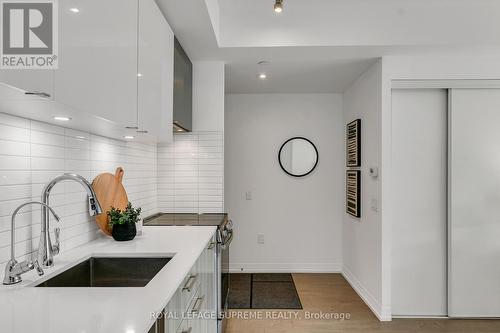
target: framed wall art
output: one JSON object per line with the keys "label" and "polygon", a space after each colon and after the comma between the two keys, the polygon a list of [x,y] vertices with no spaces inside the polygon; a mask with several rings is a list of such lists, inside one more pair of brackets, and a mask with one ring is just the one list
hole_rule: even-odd
{"label": "framed wall art", "polygon": [[346,167],[361,167],[361,119],[357,119],[347,124],[346,137]]}
{"label": "framed wall art", "polygon": [[361,218],[361,200],[360,196],[361,190],[361,170],[346,170],[346,212],[351,215],[357,218]]}

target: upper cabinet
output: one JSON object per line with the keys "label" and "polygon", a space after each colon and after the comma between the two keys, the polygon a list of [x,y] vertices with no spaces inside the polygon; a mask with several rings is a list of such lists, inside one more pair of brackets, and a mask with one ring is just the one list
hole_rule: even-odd
{"label": "upper cabinet", "polygon": [[174,126],[176,131],[192,131],[192,86],[193,66],[191,61],[177,39],[175,39],[174,60],[174,86],[173,109],[173,114]]}
{"label": "upper cabinet", "polygon": [[137,0],[66,0],[59,2],[59,67],[55,72],[55,97],[56,101],[79,110],[113,121],[122,126],[137,126],[137,29],[138,25]]}
{"label": "upper cabinet", "polygon": [[[97,134],[120,138],[124,135],[134,135],[136,139],[150,141],[172,141],[174,62],[174,38],[172,30],[154,0],[59,0],[58,15],[59,47],[58,68],[54,70],[0,70],[0,111],[52,123],[54,114],[62,114],[72,117],[73,121],[64,125],[91,131]],[[34,95],[25,92],[38,93]],[[31,113],[26,110],[36,110]]]}
{"label": "upper cabinet", "polygon": [[[45,70],[3,69],[0,72],[0,83],[2,83],[2,87],[0,87],[0,99],[23,99],[30,96],[36,96],[50,99],[54,99],[54,70]],[[12,92],[17,91],[16,87],[20,90],[17,94]]]}
{"label": "upper cabinet", "polygon": [[139,43],[138,79],[138,127],[140,131],[146,131],[155,136],[162,142],[172,141],[173,80],[174,62],[174,34],[154,1],[139,0],[139,14],[138,39]]}

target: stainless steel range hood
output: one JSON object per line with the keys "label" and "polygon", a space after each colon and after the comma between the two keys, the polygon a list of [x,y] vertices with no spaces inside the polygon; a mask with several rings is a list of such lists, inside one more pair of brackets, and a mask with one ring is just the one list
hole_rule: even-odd
{"label": "stainless steel range hood", "polygon": [[174,44],[174,86],[173,109],[173,127],[174,133],[190,132],[192,129],[192,86],[193,66],[191,61],[179,42],[175,37]]}

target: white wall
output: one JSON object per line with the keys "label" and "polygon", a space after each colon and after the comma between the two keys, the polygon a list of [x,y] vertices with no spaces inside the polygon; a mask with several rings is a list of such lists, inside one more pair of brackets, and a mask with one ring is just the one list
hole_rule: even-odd
{"label": "white wall", "polygon": [[204,131],[224,131],[224,108],[225,80],[224,63],[216,61],[193,61],[193,132]]}
{"label": "white wall", "polygon": [[369,176],[368,168],[372,166],[378,167],[381,171],[381,158],[382,150],[381,141],[382,89],[382,63],[380,60],[354,82],[352,86],[344,93],[344,123],[360,118],[362,122],[361,142],[362,148],[361,167],[361,218],[357,219],[347,214],[343,214],[343,254],[344,274],[346,278],[379,318],[385,320],[390,314],[390,310],[384,307],[382,288],[382,221],[380,209],[381,201],[381,180],[384,175],[380,171],[378,179],[374,179]]}
{"label": "white wall", "polygon": [[[130,202],[143,208],[142,217],[157,213],[157,196],[156,145],[152,145],[120,141],[31,120],[0,113],[0,264],[6,262],[10,255],[10,236],[11,214],[18,205],[31,200],[40,200],[42,190],[46,183],[62,173],[69,172],[77,173],[92,181],[96,175],[102,172],[114,172],[117,166],[122,166],[125,170],[124,183]],[[88,215],[86,193],[79,184],[72,182],[65,182],[54,186],[50,200],[53,207],[60,217],[62,252],[95,239],[98,231],[97,225]],[[18,216],[16,222],[16,257],[21,258],[30,253],[37,250],[40,233],[40,209],[36,206],[25,208]],[[55,227],[52,223],[51,230]]]}
{"label": "white wall", "polygon": [[224,212],[224,98],[225,90],[224,63],[216,61],[193,61],[193,132],[174,134],[174,142],[158,145],[158,193],[159,211],[166,213],[217,213]]}
{"label": "white wall", "polygon": [[[342,96],[338,94],[230,94],[226,96],[225,135],[225,207],[234,223],[235,237],[231,247],[231,270],[266,271],[319,272],[340,271],[342,256],[342,222],[344,207],[344,124],[342,114]],[[278,151],[283,142],[294,136],[305,136],[315,143],[319,152],[319,163],[316,170],[305,178],[293,178],[282,172],[278,162]],[[257,244],[257,233],[264,233],[266,244]],[[246,200],[246,191],[251,191],[252,200]]]}

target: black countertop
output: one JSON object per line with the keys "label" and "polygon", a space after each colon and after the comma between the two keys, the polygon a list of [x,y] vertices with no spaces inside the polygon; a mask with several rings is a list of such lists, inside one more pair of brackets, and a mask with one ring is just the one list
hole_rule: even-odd
{"label": "black countertop", "polygon": [[184,213],[159,213],[144,219],[143,226],[189,226],[193,225],[206,226],[221,226],[227,222],[227,213],[208,213],[204,214]]}

